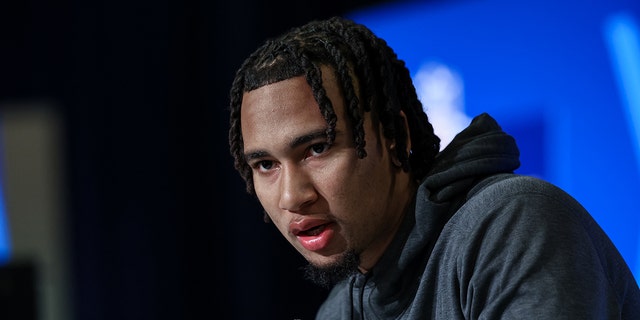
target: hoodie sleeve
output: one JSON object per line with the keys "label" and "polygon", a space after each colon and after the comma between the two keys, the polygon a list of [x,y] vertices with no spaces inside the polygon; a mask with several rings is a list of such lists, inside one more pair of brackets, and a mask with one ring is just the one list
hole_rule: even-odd
{"label": "hoodie sleeve", "polygon": [[609,239],[587,212],[570,196],[552,185],[530,177],[516,177],[499,182],[483,190],[462,207],[459,216],[465,238],[456,260],[462,311],[467,319],[640,319],[638,286],[624,261]]}

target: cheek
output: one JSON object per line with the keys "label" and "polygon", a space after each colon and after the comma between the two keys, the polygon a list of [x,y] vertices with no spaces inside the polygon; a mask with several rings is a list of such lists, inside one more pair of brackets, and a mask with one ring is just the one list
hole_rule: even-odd
{"label": "cheek", "polygon": [[365,192],[363,182],[367,180],[367,177],[363,177],[361,164],[362,160],[349,156],[341,158],[325,168],[322,173],[317,175],[315,183],[317,191],[330,205],[333,214],[340,214],[344,211],[349,211],[350,207],[357,206],[354,199],[358,199],[360,193]]}
{"label": "cheek", "polygon": [[331,190],[332,206],[339,206],[341,212],[349,212],[350,216],[344,218],[349,220],[356,219],[360,219],[362,215],[368,216],[371,212],[383,209],[383,204],[389,196],[392,186],[390,179],[389,167],[384,160],[374,153],[370,153],[365,159],[357,159],[341,168],[340,173],[333,176],[327,179],[324,190]]}

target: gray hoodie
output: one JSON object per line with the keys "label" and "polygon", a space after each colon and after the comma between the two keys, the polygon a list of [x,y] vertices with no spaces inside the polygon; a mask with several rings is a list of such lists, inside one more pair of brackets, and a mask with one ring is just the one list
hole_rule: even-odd
{"label": "gray hoodie", "polygon": [[512,174],[519,166],[519,151],[513,138],[502,131],[499,125],[488,114],[481,114],[438,155],[435,166],[419,187],[412,210],[407,214],[395,238],[375,267],[366,274],[358,273],[336,285],[318,312],[317,319],[627,319],[640,319],[640,293],[637,283],[625,262],[610,240],[584,208],[569,195],[551,184],[535,178]]}

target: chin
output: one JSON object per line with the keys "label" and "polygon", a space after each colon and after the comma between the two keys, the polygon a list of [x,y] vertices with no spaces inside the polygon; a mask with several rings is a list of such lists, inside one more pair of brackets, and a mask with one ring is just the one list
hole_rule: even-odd
{"label": "chin", "polygon": [[321,262],[311,260],[310,258],[306,260],[310,263],[305,267],[305,278],[320,286],[328,289],[339,282],[358,272],[359,260],[359,255],[352,251],[347,251],[345,253],[328,257]]}

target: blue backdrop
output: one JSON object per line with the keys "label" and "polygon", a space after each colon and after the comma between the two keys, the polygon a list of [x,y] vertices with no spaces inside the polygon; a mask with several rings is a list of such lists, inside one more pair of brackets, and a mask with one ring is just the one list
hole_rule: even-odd
{"label": "blue backdrop", "polygon": [[410,69],[435,127],[447,142],[448,128],[461,129],[473,116],[486,111],[496,118],[506,131],[515,136],[521,149],[522,166],[518,172],[539,176],[558,185],[579,200],[602,226],[640,279],[640,218],[637,213],[640,194],[640,6],[637,1],[562,1],[540,0],[514,1],[487,0],[441,3],[406,2],[377,6],[351,13],[349,17],[366,25],[389,42]]}

